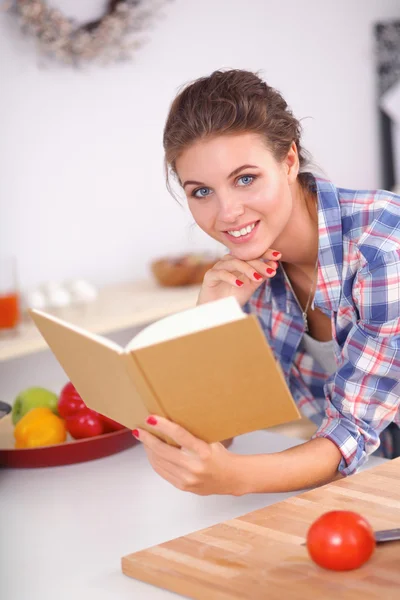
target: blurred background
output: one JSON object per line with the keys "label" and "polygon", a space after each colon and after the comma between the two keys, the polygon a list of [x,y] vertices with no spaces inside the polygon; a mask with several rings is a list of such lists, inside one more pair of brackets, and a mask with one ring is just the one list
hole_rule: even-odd
{"label": "blurred background", "polygon": [[[270,84],[281,90],[297,117],[303,119],[304,143],[327,176],[340,186],[372,188],[382,185],[377,97],[377,65],[374,26],[377,22],[400,18],[399,0],[288,0],[284,3],[277,0],[174,0],[163,5],[160,15],[144,33],[147,41],[128,62],[99,66],[66,67],[55,62],[42,65],[32,36],[21,36],[14,16],[0,12],[0,132],[0,252],[17,256],[20,284],[24,289],[50,279],[86,277],[98,285],[147,277],[149,261],[161,255],[214,248],[214,242],[197,230],[186,210],[179,207],[166,191],[163,170],[162,131],[169,106],[180,85],[223,66],[259,70]],[[81,23],[100,17],[105,9],[105,0],[51,0],[50,4]]]}
{"label": "blurred background", "polygon": [[[398,185],[399,153],[395,154],[393,138],[400,138],[395,123],[398,96],[388,100],[390,122],[386,124],[386,137],[391,130],[391,162],[397,165],[397,180],[382,168],[383,144],[376,24],[400,21],[400,0],[285,0],[173,0],[162,5],[150,27],[142,30],[147,42],[134,52],[131,60],[70,66],[41,57],[32,33],[23,35],[10,1],[3,3],[0,13],[0,165],[0,256],[13,256],[16,261],[20,291],[26,292],[51,281],[83,279],[97,288],[151,278],[149,265],[157,258],[188,253],[220,253],[222,249],[195,227],[185,205],[179,206],[166,190],[163,167],[162,133],[169,106],[181,85],[223,67],[259,70],[268,83],[281,91],[304,128],[304,144],[326,176],[340,186],[369,188]],[[46,3],[81,24],[101,18],[109,4],[103,0],[52,0]],[[39,380],[37,364],[20,363],[17,352],[10,361],[0,363],[0,396],[9,398],[17,385],[14,378],[27,370]]]}

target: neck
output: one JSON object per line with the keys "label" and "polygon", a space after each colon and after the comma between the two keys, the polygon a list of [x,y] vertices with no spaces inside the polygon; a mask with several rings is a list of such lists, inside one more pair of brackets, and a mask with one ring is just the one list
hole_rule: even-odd
{"label": "neck", "polygon": [[293,206],[290,218],[285,228],[280,235],[274,242],[273,247],[282,253],[282,262],[293,269],[302,271],[309,276],[314,272],[318,253],[318,220],[316,196],[314,193],[304,190],[296,180],[292,190],[292,198]]}

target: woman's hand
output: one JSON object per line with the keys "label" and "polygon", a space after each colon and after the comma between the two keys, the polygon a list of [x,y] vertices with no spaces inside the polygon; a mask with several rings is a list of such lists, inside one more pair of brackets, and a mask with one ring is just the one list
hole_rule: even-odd
{"label": "woman's hand", "polygon": [[147,431],[142,429],[134,430],[133,434],[143,443],[151,465],[158,474],[178,489],[195,493],[199,495],[224,494],[238,495],[237,490],[236,471],[234,465],[235,455],[229,452],[222,443],[209,444],[195,437],[179,425],[161,417],[148,417],[147,423],[163,434],[176,442],[181,448],[177,448],[169,445]]}
{"label": "woman's hand", "polygon": [[166,480],[179,489],[200,495],[227,494],[238,496],[250,493],[284,493],[322,485],[339,478],[338,469],[342,456],[338,446],[328,438],[318,437],[283,451],[265,454],[245,455],[231,453],[220,443],[208,444],[197,438],[178,425],[162,417],[149,417],[147,421],[152,427],[177,443],[181,448],[172,447],[143,429],[135,430],[131,432],[143,443],[150,462],[156,472]]}
{"label": "woman's hand", "polygon": [[198,304],[202,304],[230,296],[234,296],[242,307],[247,302],[255,291],[266,279],[274,276],[278,265],[277,260],[281,257],[280,253],[270,249],[266,254],[264,260],[258,259],[252,260],[247,262],[236,258],[230,254],[224,256],[205,274],[199,296],[198,300]]}

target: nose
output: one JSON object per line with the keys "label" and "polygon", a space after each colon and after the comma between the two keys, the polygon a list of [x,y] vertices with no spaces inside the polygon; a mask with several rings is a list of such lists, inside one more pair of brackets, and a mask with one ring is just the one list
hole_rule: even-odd
{"label": "nose", "polygon": [[221,195],[221,193],[218,197],[218,219],[223,223],[231,224],[236,222],[239,217],[244,214],[244,208],[242,204],[233,195],[228,193]]}

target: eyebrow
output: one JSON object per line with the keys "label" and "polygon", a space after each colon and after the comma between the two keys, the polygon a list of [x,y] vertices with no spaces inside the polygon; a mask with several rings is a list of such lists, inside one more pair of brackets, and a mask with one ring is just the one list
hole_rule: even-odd
{"label": "eyebrow", "polygon": [[[255,165],[246,164],[239,167],[234,170],[228,175],[228,179],[229,179],[233,177],[243,170],[247,168],[259,168]],[[206,185],[202,182],[192,180],[189,180],[185,181],[182,187],[184,188],[188,185],[198,185],[202,186]]]}

